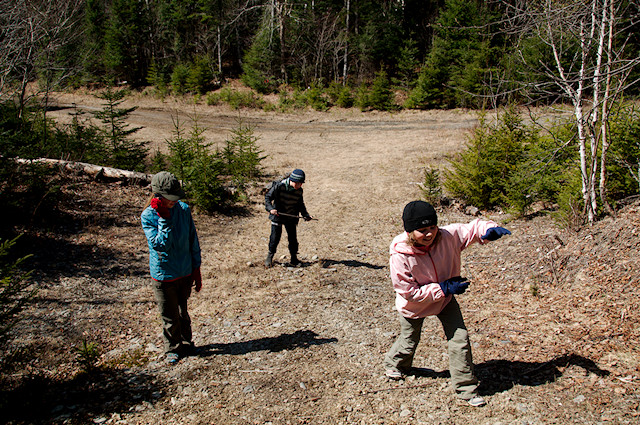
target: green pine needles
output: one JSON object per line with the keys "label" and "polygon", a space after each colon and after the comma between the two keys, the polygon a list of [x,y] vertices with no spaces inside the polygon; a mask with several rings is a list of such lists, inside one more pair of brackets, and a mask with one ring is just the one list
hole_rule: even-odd
{"label": "green pine needles", "polygon": [[101,121],[103,125],[100,129],[100,133],[103,143],[103,150],[102,165],[129,170],[143,171],[148,150],[146,142],[136,141],[129,136],[141,129],[141,127],[129,128],[126,122],[127,117],[138,107],[124,108],[120,107],[128,93],[127,89],[116,90],[109,87],[96,96],[105,101],[102,109],[94,113],[95,117]]}
{"label": "green pine needles", "polygon": [[262,175],[261,161],[265,158],[257,145],[258,139],[254,134],[254,128],[239,121],[237,127],[231,130],[231,137],[225,141],[224,147],[213,150],[211,143],[207,142],[204,136],[206,129],[199,125],[195,116],[191,129],[186,133],[178,118],[174,122],[174,135],[172,139],[168,140],[169,154],[166,159],[169,164],[169,169],[182,181],[192,203],[202,210],[209,212],[222,209],[245,195],[247,185]]}
{"label": "green pine needles", "polygon": [[521,216],[527,214],[534,203],[539,201],[551,203],[556,202],[564,182],[570,179],[570,171],[575,167],[568,167],[574,157],[570,149],[562,149],[556,145],[557,139],[542,137],[538,128],[533,125],[525,123],[514,108],[508,108],[491,124],[484,113],[480,118],[480,122],[471,135],[464,150],[459,154],[450,160],[451,169],[445,171],[445,186],[453,195],[462,199],[468,203],[484,209],[505,208]]}

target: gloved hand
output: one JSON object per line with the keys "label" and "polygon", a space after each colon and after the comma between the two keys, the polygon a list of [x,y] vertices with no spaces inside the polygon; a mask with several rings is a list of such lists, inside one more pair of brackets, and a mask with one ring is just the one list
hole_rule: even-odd
{"label": "gloved hand", "polygon": [[150,206],[154,209],[155,209],[159,217],[166,219],[170,218],[170,209],[165,206],[160,198],[156,198],[154,197],[151,201]]}
{"label": "gloved hand", "polygon": [[305,216],[302,218],[306,221],[309,221],[313,219],[313,217],[309,215]]}
{"label": "gloved hand", "polygon": [[202,286],[202,279],[201,274],[199,266],[198,268],[193,269],[191,276],[192,281],[195,288],[195,291],[198,292],[201,290]]}
{"label": "gloved hand", "polygon": [[511,233],[508,229],[501,227],[493,227],[488,229],[486,233],[480,238],[484,240],[494,241],[500,238],[505,235],[511,235]]}
{"label": "gloved hand", "polygon": [[453,294],[461,294],[465,292],[468,287],[470,283],[465,278],[459,277],[454,277],[439,283],[439,284],[446,297],[447,296]]}

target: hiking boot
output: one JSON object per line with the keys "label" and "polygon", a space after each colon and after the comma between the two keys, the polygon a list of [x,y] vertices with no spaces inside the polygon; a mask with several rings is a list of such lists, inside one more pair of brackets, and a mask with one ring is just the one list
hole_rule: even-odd
{"label": "hiking boot", "polygon": [[466,400],[469,405],[473,407],[480,407],[486,405],[486,402],[484,398],[480,396],[475,396],[471,398],[467,400]]}
{"label": "hiking boot", "polygon": [[166,357],[166,361],[169,365],[173,365],[177,364],[180,359],[180,356],[176,353],[167,353]]}
{"label": "hiking boot", "polygon": [[405,375],[399,370],[395,369],[387,369],[385,372],[385,376],[389,379],[398,381],[399,380],[405,379]]}
{"label": "hiking boot", "polygon": [[265,267],[268,268],[272,267],[273,263],[273,259],[274,253],[269,252],[265,260]]}

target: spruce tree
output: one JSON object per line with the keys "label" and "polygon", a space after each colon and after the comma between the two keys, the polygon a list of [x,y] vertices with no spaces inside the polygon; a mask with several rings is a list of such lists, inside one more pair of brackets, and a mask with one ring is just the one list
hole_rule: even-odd
{"label": "spruce tree", "polygon": [[138,107],[124,108],[119,107],[124,101],[127,92],[124,89],[115,91],[109,86],[105,91],[96,96],[106,102],[101,110],[94,113],[95,117],[103,123],[101,130],[104,142],[104,157],[103,161],[105,165],[128,170],[143,171],[145,166],[144,161],[147,154],[146,142],[136,141],[129,137],[143,127],[135,127],[129,128],[126,119]]}

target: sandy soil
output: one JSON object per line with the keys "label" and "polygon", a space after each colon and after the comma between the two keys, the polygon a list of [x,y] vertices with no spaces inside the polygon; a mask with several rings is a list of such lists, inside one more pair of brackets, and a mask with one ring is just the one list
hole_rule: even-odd
{"label": "sandy soil", "polygon": [[[640,398],[639,321],[640,280],[637,272],[639,203],[628,205],[618,216],[576,233],[560,229],[546,216],[513,221],[507,214],[483,213],[511,229],[514,235],[486,246],[474,246],[463,253],[464,272],[473,284],[459,299],[472,339],[476,368],[488,406],[474,409],[456,401],[449,384],[445,341],[437,320],[427,320],[414,365],[423,369],[400,384],[385,380],[381,363],[399,328],[387,268],[389,241],[402,230],[400,216],[406,202],[421,197],[417,185],[425,164],[443,166],[448,155],[460,150],[477,117],[472,111],[405,112],[396,114],[343,111],[284,114],[244,111],[135,97],[127,102],[139,106],[130,123],[145,127],[137,135],[163,149],[178,111],[186,124],[195,113],[209,140],[221,144],[240,120],[253,126],[266,159],[265,172],[276,177],[298,167],[306,171],[305,198],[308,211],[319,220],[299,224],[301,268],[286,267],[286,240],[281,243],[276,267],[263,269],[270,224],[257,189],[242,215],[195,216],[203,252],[204,290],[193,296],[190,305],[196,343],[202,351],[170,368],[162,362],[160,326],[148,279],[146,243],[138,219],[149,189],[81,180],[64,189],[71,197],[66,213],[74,220],[39,237],[37,258],[39,295],[14,333],[13,367],[3,373],[8,423],[230,424],[457,424],[638,423]],[[102,370],[92,375],[80,374],[74,351],[83,339],[100,344]],[[60,105],[97,106],[91,96],[66,94],[59,97]],[[441,223],[473,220],[455,208],[440,211]],[[70,111],[64,108],[51,113],[63,121]]]}

